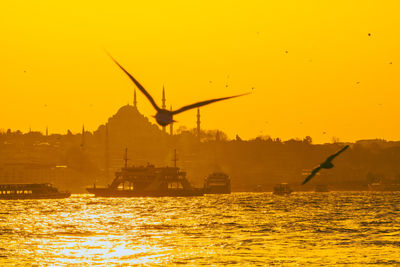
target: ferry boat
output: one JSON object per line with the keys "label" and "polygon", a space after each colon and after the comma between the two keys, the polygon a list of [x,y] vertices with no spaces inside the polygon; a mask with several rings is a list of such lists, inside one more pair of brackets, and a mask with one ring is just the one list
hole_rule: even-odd
{"label": "ferry boat", "polygon": [[4,199],[11,200],[16,199],[14,200],[21,199],[56,199],[67,198],[71,195],[70,192],[61,192],[50,184],[49,183],[39,184],[24,184],[0,184],[0,200]]}
{"label": "ferry boat", "polygon": [[229,176],[227,174],[220,172],[214,172],[204,179],[204,193],[207,194],[230,194],[231,192],[231,184]]}
{"label": "ferry boat", "polygon": [[287,195],[291,193],[292,192],[293,192],[291,188],[289,187],[288,183],[281,183],[276,185],[275,184],[273,193],[277,195]]}
{"label": "ferry boat", "polygon": [[186,176],[186,172],[180,171],[180,168],[176,167],[156,167],[153,165],[148,164],[147,166],[139,166],[123,167],[120,172],[116,172],[116,176],[112,183],[107,187],[100,188],[95,185],[91,188],[87,188],[87,191],[97,197],[169,197],[192,196],[203,196],[203,189],[192,187]]}

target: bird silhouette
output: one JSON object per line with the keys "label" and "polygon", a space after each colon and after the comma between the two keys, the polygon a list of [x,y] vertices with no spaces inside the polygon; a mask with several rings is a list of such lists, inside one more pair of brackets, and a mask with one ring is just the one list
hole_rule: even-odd
{"label": "bird silhouette", "polygon": [[330,169],[334,167],[333,163],[332,165],[332,160],[347,149],[349,146],[350,145],[346,145],[346,146],[334,154],[333,154],[326,159],[326,160],[313,170],[309,176],[303,181],[302,185],[306,184],[309,180],[310,180],[322,169]]}
{"label": "bird silhouette", "polygon": [[157,112],[155,116],[154,116],[157,122],[160,126],[166,126],[171,123],[176,121],[173,120],[173,115],[175,115],[191,109],[197,108],[206,105],[210,104],[214,102],[225,100],[249,94],[249,93],[226,97],[207,100],[184,106],[174,111],[171,111],[161,108],[157,105],[152,97],[140,83],[126,70],[108,53],[107,53],[110,57],[125,73],[134,83],[143,94],[145,95]]}

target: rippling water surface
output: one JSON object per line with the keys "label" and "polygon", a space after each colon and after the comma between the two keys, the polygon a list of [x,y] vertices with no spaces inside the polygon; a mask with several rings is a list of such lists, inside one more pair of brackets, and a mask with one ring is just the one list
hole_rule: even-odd
{"label": "rippling water surface", "polygon": [[0,201],[0,265],[18,264],[61,265],[77,264],[82,265],[144,264],[149,265],[183,264],[196,265],[295,265],[384,264],[393,265],[400,264],[400,193],[342,192],[324,193],[295,193],[289,196],[276,196],[269,193],[237,193],[229,195],[210,195],[202,197],[184,198],[94,198],[89,195],[73,195],[70,199],[56,200],[38,200]]}

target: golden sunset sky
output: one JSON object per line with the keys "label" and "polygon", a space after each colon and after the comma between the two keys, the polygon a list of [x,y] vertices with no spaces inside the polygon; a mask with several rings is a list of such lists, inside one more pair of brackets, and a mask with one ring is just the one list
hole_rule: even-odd
{"label": "golden sunset sky", "polygon": [[[1,111],[0,128],[26,131],[30,128],[44,132],[47,125],[51,133],[80,132],[83,123],[86,129],[93,131],[123,105],[132,104],[134,85],[127,77],[107,56],[103,49],[108,50],[128,71],[136,77],[161,105],[162,85],[166,88],[167,105],[176,108],[201,100],[249,92],[254,87],[253,94],[207,106],[201,109],[202,129],[223,129],[231,139],[237,134],[245,139],[263,135],[288,139],[310,135],[316,143],[330,142],[333,136],[345,141],[373,138],[400,140],[400,51],[400,1],[389,1],[208,1],[80,1],[76,0],[60,1],[2,0],[0,6],[0,38],[1,63],[0,67]],[[196,124],[196,109],[175,116],[175,129],[183,125],[192,129]],[[137,91],[139,112],[149,117],[156,113],[142,94]]]}

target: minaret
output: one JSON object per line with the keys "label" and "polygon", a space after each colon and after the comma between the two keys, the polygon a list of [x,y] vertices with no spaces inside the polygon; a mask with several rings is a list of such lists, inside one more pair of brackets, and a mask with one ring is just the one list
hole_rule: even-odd
{"label": "minaret", "polygon": [[137,101],[136,92],[136,88],[134,91],[134,100],[133,102],[134,108],[138,109],[137,108]]}
{"label": "minaret", "polygon": [[165,109],[166,109],[166,105],[165,90],[164,85],[163,85],[162,100],[162,108]]}
{"label": "minaret", "polygon": [[126,146],[125,151],[124,160],[124,164],[125,170],[128,166],[128,159],[129,161],[128,156],[128,149]]}
{"label": "minaret", "polygon": [[197,112],[197,135],[199,142],[200,140],[201,135],[200,128],[200,110],[198,107]]}
{"label": "minaret", "polygon": [[85,132],[84,123],[82,129],[81,144],[81,149],[84,149],[85,141]]}
{"label": "minaret", "polygon": [[108,124],[106,124],[105,141],[105,168],[106,178],[110,177],[109,176],[109,139],[108,128]]}
{"label": "minaret", "polygon": [[[166,105],[165,90],[164,86],[163,84],[162,99],[162,109],[166,109]],[[164,126],[162,127],[164,132],[166,132],[166,127]]]}
{"label": "minaret", "polygon": [[[173,133],[173,122],[171,122],[170,125],[170,134],[172,137]],[[170,107],[170,111],[172,112],[172,104]]]}

